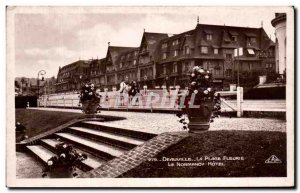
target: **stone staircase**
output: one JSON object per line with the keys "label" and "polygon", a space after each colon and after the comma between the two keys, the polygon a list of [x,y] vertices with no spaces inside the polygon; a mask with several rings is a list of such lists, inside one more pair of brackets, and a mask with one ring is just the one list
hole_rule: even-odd
{"label": "stone staircase", "polygon": [[87,154],[88,158],[80,163],[77,167],[84,172],[90,171],[97,168],[111,160],[120,156],[126,152],[134,148],[143,144],[147,141],[156,136],[156,134],[143,132],[141,131],[124,129],[105,126],[98,121],[82,121],[74,124],[47,136],[37,140],[34,143],[26,144],[26,149],[34,155],[37,159],[45,165],[49,159],[57,153],[55,147],[58,143],[63,142],[68,144],[72,144],[77,152]]}

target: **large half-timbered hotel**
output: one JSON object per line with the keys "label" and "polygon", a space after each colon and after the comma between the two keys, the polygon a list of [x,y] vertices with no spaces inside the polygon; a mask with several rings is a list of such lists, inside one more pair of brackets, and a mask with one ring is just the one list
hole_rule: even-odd
{"label": "large half-timbered hotel", "polygon": [[[168,77],[169,85],[185,87],[188,72],[192,68],[197,65],[210,70],[213,74],[215,84],[222,88],[227,87],[229,84],[237,82],[237,74],[239,71],[240,84],[246,86],[252,86],[258,83],[258,75],[266,75],[276,73],[275,59],[275,44],[266,33],[263,28],[238,27],[221,25],[215,25],[197,24],[195,29],[178,34],[171,35],[166,33],[158,33],[144,32],[139,46],[135,47],[123,47],[108,45],[106,57],[101,59],[85,60],[80,60],[60,68],[57,77],[57,92],[63,92],[75,90],[79,88],[82,81],[88,79],[101,89],[117,87],[123,79],[130,81],[135,80],[142,86],[147,85],[148,88],[158,88],[165,84],[166,77]],[[235,49],[240,48],[238,58]]]}

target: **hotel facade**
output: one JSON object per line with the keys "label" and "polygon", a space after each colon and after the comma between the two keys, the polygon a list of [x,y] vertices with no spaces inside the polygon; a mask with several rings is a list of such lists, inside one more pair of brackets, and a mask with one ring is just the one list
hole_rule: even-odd
{"label": "hotel facade", "polygon": [[195,66],[199,66],[212,72],[215,85],[220,89],[226,89],[231,84],[237,83],[237,78],[239,73],[239,81],[241,86],[250,87],[258,84],[258,77],[262,75],[272,75],[276,74],[275,52],[275,43],[271,40],[262,27],[258,28],[240,27],[220,25],[197,24],[194,29],[178,34],[156,33],[144,32],[139,47],[129,47],[111,46],[109,42],[105,58],[88,60],[81,60],[60,68],[57,77],[57,92],[66,92],[79,89],[82,82],[89,81],[93,83],[100,89],[118,87],[122,80],[129,81],[137,81],[141,87],[145,86],[149,89],[159,88],[168,83],[171,87],[179,86],[183,88],[187,86],[189,71]]}

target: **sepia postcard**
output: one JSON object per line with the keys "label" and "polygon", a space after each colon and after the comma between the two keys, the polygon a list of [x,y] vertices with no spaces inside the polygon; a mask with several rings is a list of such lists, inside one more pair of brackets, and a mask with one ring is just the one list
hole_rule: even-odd
{"label": "sepia postcard", "polygon": [[294,187],[295,170],[294,85],[294,18],[294,7],[250,6],[239,7],[221,6],[131,6],[98,7],[58,6],[6,6],[6,57],[7,92],[6,165],[6,184],[8,188],[25,187],[148,187]]}

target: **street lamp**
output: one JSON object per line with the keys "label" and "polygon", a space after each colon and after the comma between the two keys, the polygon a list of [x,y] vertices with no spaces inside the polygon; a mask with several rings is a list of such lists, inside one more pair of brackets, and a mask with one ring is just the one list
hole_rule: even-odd
{"label": "street lamp", "polygon": [[39,77],[41,74],[42,78],[42,81],[44,81],[44,77],[43,77],[46,73],[46,71],[44,70],[40,70],[38,73],[37,79],[38,77],[37,81],[38,87],[38,99],[40,94],[39,89],[39,81],[40,81]]}
{"label": "street lamp", "polygon": [[80,86],[79,84],[79,89],[81,89],[82,85],[82,80],[83,76],[81,75],[79,76],[80,82],[79,81]]}

